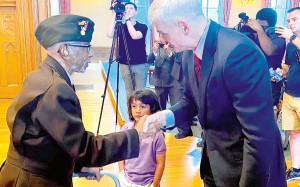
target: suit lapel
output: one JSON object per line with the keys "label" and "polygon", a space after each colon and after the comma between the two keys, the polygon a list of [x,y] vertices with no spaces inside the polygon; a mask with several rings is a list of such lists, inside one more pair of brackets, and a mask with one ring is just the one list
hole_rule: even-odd
{"label": "suit lapel", "polygon": [[220,28],[220,26],[214,22],[212,21],[211,21],[206,39],[204,46],[204,48],[201,66],[200,72],[199,91],[199,103],[198,101],[200,118],[199,120],[200,124],[204,125],[206,112],[206,98],[207,86],[208,82],[214,63],[214,54],[216,50],[216,45],[218,32]]}

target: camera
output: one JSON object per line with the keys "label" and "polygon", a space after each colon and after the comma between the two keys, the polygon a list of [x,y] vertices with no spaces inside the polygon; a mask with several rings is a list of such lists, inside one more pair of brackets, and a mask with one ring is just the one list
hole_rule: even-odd
{"label": "camera", "polygon": [[[129,0],[115,0],[117,1],[112,0],[111,3],[111,5],[110,10],[114,9],[114,11],[118,14],[123,13],[125,10],[125,3],[127,3],[131,1]],[[114,2],[116,2],[115,6],[112,6]]]}
{"label": "camera", "polygon": [[238,17],[245,23],[247,23],[249,19],[249,15],[248,17],[245,12],[240,12],[242,13],[239,13]]}
{"label": "camera", "polygon": [[275,33],[275,29],[281,29],[281,27],[269,27],[267,30],[266,34],[269,36],[279,36],[279,34]]}
{"label": "camera", "polygon": [[241,19],[237,26],[235,28],[238,32],[242,33],[247,36],[251,39],[253,40],[255,39],[255,35],[256,31],[254,31],[251,27],[246,25],[249,19],[249,16],[244,12],[242,12],[238,14],[238,17]]}

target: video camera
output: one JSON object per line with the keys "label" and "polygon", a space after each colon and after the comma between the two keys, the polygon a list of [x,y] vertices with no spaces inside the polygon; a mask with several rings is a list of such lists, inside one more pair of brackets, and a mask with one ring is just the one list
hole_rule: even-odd
{"label": "video camera", "polygon": [[240,12],[242,13],[239,13],[238,17],[241,19],[239,23],[238,24],[235,29],[239,32],[244,34],[250,38],[250,39],[254,40],[255,38],[254,32],[255,33],[257,32],[255,31],[251,28],[252,27],[246,25],[249,19],[249,15],[248,17],[245,12]]}
{"label": "video camera", "polygon": [[269,36],[277,37],[276,36],[278,37],[280,35],[274,32],[276,31],[274,30],[279,29],[283,29],[280,27],[269,27],[267,30],[266,34]]}
{"label": "video camera", "polygon": [[[113,9],[116,13],[116,14],[120,14],[124,12],[125,10],[125,4],[131,1],[129,0],[112,0],[111,3],[110,11],[111,10]],[[113,2],[114,3],[116,2],[115,6],[113,6]]]}
{"label": "video camera", "polygon": [[246,24],[248,22],[249,18],[249,16],[247,16],[245,12],[241,12],[241,14],[240,12],[238,16],[241,20],[242,21]]}

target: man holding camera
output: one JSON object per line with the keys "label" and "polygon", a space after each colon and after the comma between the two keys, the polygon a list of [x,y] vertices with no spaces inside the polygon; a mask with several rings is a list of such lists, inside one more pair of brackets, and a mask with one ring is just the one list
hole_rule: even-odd
{"label": "man holding camera", "polygon": [[160,41],[155,41],[153,49],[153,52],[149,54],[148,59],[148,64],[154,64],[154,69],[153,74],[150,78],[150,84],[154,85],[155,87],[155,91],[159,99],[162,109],[166,109],[166,108],[168,97],[170,97],[170,105],[174,105],[180,96],[179,91],[179,89],[176,89],[175,84],[174,78],[172,77],[171,73],[174,62],[174,54],[171,47],[166,43],[164,43]]}
{"label": "man holding camera", "polygon": [[[277,35],[273,30],[276,24],[277,20],[277,15],[276,11],[271,8],[264,8],[259,10],[256,15],[256,19],[248,19],[247,25],[253,29],[256,32],[254,40],[263,52],[267,60],[269,68],[276,69],[281,67],[282,60],[285,52],[286,44],[285,40]],[[283,81],[278,81],[272,80],[272,91],[274,111],[274,116],[276,120],[277,116],[278,111],[277,106],[279,102]]]}
{"label": "man holding camera", "polygon": [[[123,34],[121,31],[119,38],[118,54],[120,58],[119,60],[120,66],[120,70],[125,86],[127,98],[129,98],[133,91],[145,88],[147,79],[148,72],[148,68],[146,52],[146,44],[145,39],[147,32],[147,25],[137,22],[135,18],[137,14],[137,6],[133,3],[129,2],[125,4],[125,10],[123,13],[119,13],[112,9],[112,18],[110,26],[108,32],[108,37],[113,38],[114,36],[114,29],[115,27],[117,14],[123,14],[125,22],[122,26]],[[115,1],[112,6],[114,7],[119,2]]]}
{"label": "man holding camera", "polygon": [[[154,64],[154,69],[153,74],[150,78],[150,84],[155,85],[155,92],[159,99],[160,104],[162,109],[165,110],[167,105],[168,97],[170,100],[170,105],[173,106],[177,102],[178,102],[180,98],[183,94],[183,85],[177,80],[172,76],[172,74],[174,63],[175,54],[171,46],[163,40],[161,35],[159,35],[159,40],[156,40],[153,48],[153,52],[149,54],[148,59],[148,64]],[[189,124],[187,127],[183,126],[182,128],[178,128],[179,133],[175,135],[175,138],[180,139],[193,135]],[[191,124],[193,123],[191,120],[187,123]]]}

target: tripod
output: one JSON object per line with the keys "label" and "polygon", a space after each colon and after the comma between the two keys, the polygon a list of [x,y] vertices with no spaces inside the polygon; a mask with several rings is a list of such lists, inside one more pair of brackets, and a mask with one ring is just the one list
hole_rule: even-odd
{"label": "tripod", "polygon": [[[102,102],[99,120],[97,131],[97,135],[99,134],[100,124],[101,122],[104,105],[109,77],[110,75],[111,65],[115,60],[118,64],[117,65],[117,79],[116,98],[116,106],[115,125],[117,125],[118,119],[118,109],[119,89],[119,62],[121,57],[119,56],[120,36],[122,36],[126,57],[129,67],[129,71],[130,71],[133,88],[135,87],[134,83],[135,83],[133,75],[129,61],[130,61],[127,44],[124,29],[122,22],[122,13],[116,13],[116,22],[115,24],[113,37],[111,50],[109,60],[109,64],[107,76],[105,83],[104,91],[102,96]],[[116,46],[118,49],[116,54],[116,58],[114,61],[113,58]]]}

